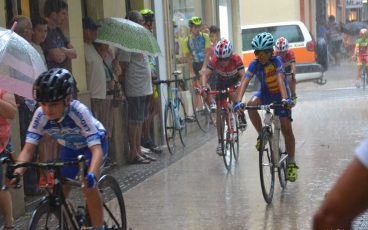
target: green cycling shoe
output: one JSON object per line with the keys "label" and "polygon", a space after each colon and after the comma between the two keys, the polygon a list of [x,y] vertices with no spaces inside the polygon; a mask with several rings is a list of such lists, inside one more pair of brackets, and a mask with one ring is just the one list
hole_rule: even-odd
{"label": "green cycling shoe", "polygon": [[287,165],[288,177],[288,181],[293,182],[295,182],[297,180],[298,176],[297,170],[300,168],[295,164],[297,163],[290,163]]}

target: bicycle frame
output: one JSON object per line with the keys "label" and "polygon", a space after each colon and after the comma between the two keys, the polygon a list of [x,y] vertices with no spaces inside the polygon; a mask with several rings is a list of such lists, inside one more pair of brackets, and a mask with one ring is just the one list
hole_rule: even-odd
{"label": "bicycle frame", "polygon": [[[72,162],[57,162],[45,163],[33,162],[13,163],[2,158],[0,163],[2,164],[3,175],[5,176],[7,171],[13,171],[17,168],[30,167],[43,169],[50,170],[54,170],[54,180],[51,186],[47,184],[46,185],[45,189],[47,193],[42,199],[38,206],[40,207],[46,204],[49,209],[48,214],[55,210],[59,213],[59,226],[67,226],[71,229],[80,229],[80,224],[76,218],[74,211],[67,201],[62,189],[62,184],[74,186],[83,187],[85,186],[83,179],[84,177],[84,170],[85,160],[84,156],[79,156],[78,161]],[[79,181],[69,179],[61,177],[61,168],[65,166],[78,166],[80,174]],[[37,211],[33,212],[31,220],[33,219],[36,212]],[[2,189],[6,189],[3,185]]]}
{"label": "bicycle frame", "polygon": [[229,131],[229,135],[226,137],[224,137],[228,143],[230,141],[229,137],[233,134],[237,133],[239,132],[233,129],[235,128],[231,126],[230,115],[233,109],[233,106],[231,102],[230,101],[229,95],[232,93],[233,93],[237,90],[234,88],[228,88],[224,90],[212,90],[208,92],[208,94],[217,95],[225,95],[228,97],[225,99],[221,99],[216,101],[218,107],[219,105],[220,109],[221,107],[222,113],[226,115],[226,121],[229,128],[228,133]]}

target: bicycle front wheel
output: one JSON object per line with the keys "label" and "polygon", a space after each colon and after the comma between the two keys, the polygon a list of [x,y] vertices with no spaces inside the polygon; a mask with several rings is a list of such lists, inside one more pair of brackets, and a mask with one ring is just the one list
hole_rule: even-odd
{"label": "bicycle front wheel", "polygon": [[237,115],[235,113],[231,113],[231,115],[232,119],[231,119],[233,131],[233,141],[234,149],[233,153],[235,161],[238,161],[239,157],[239,148],[240,150],[239,143],[239,123]]}
{"label": "bicycle front wheel", "polygon": [[231,169],[232,159],[234,148],[233,142],[231,141],[231,137],[229,127],[227,121],[227,113],[224,112],[222,115],[222,123],[224,128],[223,131],[222,150],[223,159],[226,169],[229,170]]}
{"label": "bicycle front wheel", "polygon": [[38,207],[36,209],[33,213],[29,224],[29,229],[32,230],[46,229],[51,230],[58,230],[62,229],[64,230],[73,229],[78,230],[72,227],[73,226],[68,227],[66,221],[65,223],[65,218],[62,218],[62,220],[60,220],[61,216],[61,211],[57,207],[53,207],[49,202],[45,202]]}
{"label": "bicycle front wheel", "polygon": [[127,230],[126,213],[124,199],[118,183],[115,178],[109,175],[103,175],[98,182],[98,186],[103,199],[103,207],[104,225],[105,229]]}
{"label": "bicycle front wheel", "polygon": [[[280,158],[279,158],[280,160],[278,170],[278,174],[280,185],[282,188],[282,189],[286,188],[287,182],[287,155],[286,151],[284,138],[282,134],[280,132],[279,145],[279,153],[278,151]],[[285,160],[282,160],[283,159]]]}
{"label": "bicycle front wheel", "polygon": [[192,92],[192,99],[193,111],[194,117],[197,123],[199,128],[204,132],[206,132],[209,130],[210,118],[210,110],[204,99],[205,98],[200,95],[199,95],[194,92],[193,94]]}
{"label": "bicycle front wheel", "polygon": [[165,112],[165,137],[168,149],[171,154],[174,154],[176,151],[176,135],[175,116],[171,105],[166,105]]}
{"label": "bicycle front wheel", "polygon": [[272,156],[273,152],[272,147],[272,139],[271,134],[268,130],[264,128],[262,131],[260,138],[259,162],[260,176],[260,177],[262,192],[264,199],[269,205],[272,201],[274,190],[274,180],[275,182],[274,167],[272,161]]}
{"label": "bicycle front wheel", "polygon": [[181,99],[178,99],[178,114],[180,122],[181,127],[177,130],[179,130],[179,134],[182,145],[185,146],[185,143],[188,135],[188,131],[187,126],[188,116],[185,109],[184,105]]}

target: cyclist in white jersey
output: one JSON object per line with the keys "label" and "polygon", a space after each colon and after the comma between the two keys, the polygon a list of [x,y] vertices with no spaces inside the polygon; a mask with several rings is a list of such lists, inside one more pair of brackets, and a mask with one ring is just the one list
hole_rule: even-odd
{"label": "cyclist in white jersey", "polygon": [[[100,167],[102,166],[107,155],[107,141],[106,132],[102,124],[92,116],[92,114],[86,106],[78,101],[72,99],[73,86],[75,85],[74,78],[68,70],[60,68],[54,68],[41,74],[34,83],[33,90],[33,98],[41,105],[35,112],[26,135],[26,142],[17,160],[19,162],[28,162],[32,160],[34,152],[40,140],[45,133],[56,139],[62,147],[59,154],[61,161],[74,161],[80,155],[86,155],[88,171],[86,178],[86,182],[87,188],[82,189],[87,202],[88,211],[90,215],[92,223],[92,229],[104,229],[103,224],[103,214],[101,194],[96,186],[100,173]],[[64,167],[61,172],[62,176],[74,179],[77,175],[78,171],[78,167]],[[14,171],[15,175],[22,175],[26,169],[19,168]],[[63,190],[66,196],[70,191],[69,187],[64,186]],[[17,179],[13,179],[9,184],[14,185]]]}

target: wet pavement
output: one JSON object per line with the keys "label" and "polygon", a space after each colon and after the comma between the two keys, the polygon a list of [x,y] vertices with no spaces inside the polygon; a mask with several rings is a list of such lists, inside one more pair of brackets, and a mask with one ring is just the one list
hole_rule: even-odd
{"label": "wet pavement", "polygon": [[[277,181],[272,205],[267,205],[263,199],[260,185],[257,153],[255,147],[256,133],[251,124],[241,136],[240,143],[240,158],[229,173],[225,168],[221,157],[214,153],[217,143],[216,132],[213,127],[208,134],[204,134],[200,131],[191,134],[185,151],[170,155],[167,150],[158,156],[159,160],[148,165],[130,165],[112,168],[110,172],[119,182],[123,191],[127,213],[128,226],[134,230],[155,229],[265,229],[310,229],[312,217],[326,193],[352,158],[354,148],[368,133],[366,118],[368,114],[366,103],[367,93],[352,87],[354,83],[355,69],[346,63],[339,67],[331,67],[326,74],[327,84],[322,86],[307,82],[298,84],[298,104],[293,110],[293,124],[296,141],[296,155],[299,166],[299,179],[294,183],[288,183],[287,188],[282,191]],[[363,215],[354,224],[354,229],[368,229],[367,216]],[[18,228],[24,230],[30,211],[17,221]],[[247,92],[245,98],[249,99],[251,94]]]}

